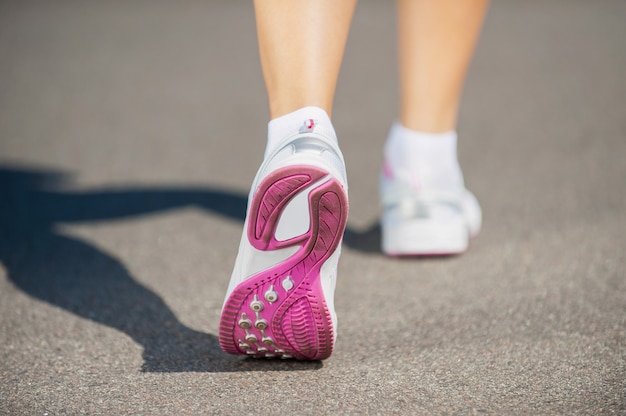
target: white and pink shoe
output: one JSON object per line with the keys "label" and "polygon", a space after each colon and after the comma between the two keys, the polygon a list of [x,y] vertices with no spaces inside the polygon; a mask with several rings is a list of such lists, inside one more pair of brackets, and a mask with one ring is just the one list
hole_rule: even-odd
{"label": "white and pink shoe", "polygon": [[482,217],[480,205],[472,193],[466,189],[456,153],[456,133],[428,134],[411,131],[397,123],[392,126],[385,148],[385,159],[380,178],[380,187],[382,206],[381,228],[382,240],[382,251],[389,256],[430,256],[460,254],[467,250],[470,238],[478,234],[481,227]]}
{"label": "white and pink shoe", "polygon": [[252,185],[240,247],[222,311],[219,332],[220,347],[227,353],[269,358],[292,358],[306,360],[321,360],[330,356],[335,342],[337,321],[333,301],[338,261],[348,214],[347,182],[343,157],[332,133],[316,131],[314,120],[306,120],[301,132],[284,140],[265,158]]}
{"label": "white and pink shoe", "polygon": [[386,168],[381,175],[381,196],[383,208],[381,219],[381,247],[383,252],[390,256],[443,256],[463,253],[467,250],[470,239],[478,234],[481,226],[481,210],[478,202],[472,193],[464,188],[453,191],[430,189],[416,190],[410,183],[390,174],[391,169]]}

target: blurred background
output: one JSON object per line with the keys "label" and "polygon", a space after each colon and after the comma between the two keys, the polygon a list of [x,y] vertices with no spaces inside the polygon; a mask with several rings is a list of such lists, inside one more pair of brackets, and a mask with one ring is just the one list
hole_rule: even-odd
{"label": "blurred background", "polygon": [[[253,412],[261,399],[292,413],[430,413],[609,414],[625,412],[626,269],[626,2],[619,0],[493,1],[468,78],[460,115],[460,157],[467,183],[481,201],[485,215],[483,231],[462,258],[399,261],[382,257],[378,247],[378,178],[382,145],[397,110],[395,11],[391,2],[362,0],[356,10],[332,114],[348,166],[351,210],[337,294],[341,330],[336,354],[326,363],[259,365],[223,355],[216,346],[217,321],[240,235],[248,187],[262,158],[269,112],[258,57],[252,3],[243,1],[69,1],[1,0],[0,5],[0,365],[0,413],[190,413]],[[264,386],[272,384],[254,398],[246,396],[252,382]]]}

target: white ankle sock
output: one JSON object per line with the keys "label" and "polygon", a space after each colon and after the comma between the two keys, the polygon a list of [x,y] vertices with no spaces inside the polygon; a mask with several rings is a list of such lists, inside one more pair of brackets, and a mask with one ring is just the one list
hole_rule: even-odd
{"label": "white ankle sock", "polygon": [[314,130],[319,133],[332,140],[337,142],[336,134],[331,121],[325,110],[319,107],[312,106],[308,106],[271,120],[268,124],[268,137],[265,152],[265,158],[270,154],[279,143],[288,137],[306,131],[305,121],[313,120],[315,125]]}
{"label": "white ankle sock", "polygon": [[464,188],[463,177],[457,158],[457,135],[455,131],[435,134],[420,132],[408,129],[398,123],[393,124],[385,145],[385,160],[394,173],[416,185],[419,189],[456,190]]}

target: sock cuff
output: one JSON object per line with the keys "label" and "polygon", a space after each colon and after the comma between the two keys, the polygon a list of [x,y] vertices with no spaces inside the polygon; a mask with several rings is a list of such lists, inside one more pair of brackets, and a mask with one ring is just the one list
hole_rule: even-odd
{"label": "sock cuff", "polygon": [[451,131],[437,134],[414,131],[403,126],[399,123],[395,123],[391,129],[385,147],[385,168],[392,172],[393,177],[400,178],[413,184],[418,184],[421,189],[463,189],[463,176],[457,158],[457,135],[455,131]]}
{"label": "sock cuff", "polygon": [[315,106],[307,106],[271,120],[268,124],[268,132],[267,145],[265,151],[265,156],[272,152],[277,145],[285,138],[305,131],[305,122],[308,120],[314,120],[315,124],[315,131],[318,132],[337,143],[337,137],[330,118],[323,108]]}
{"label": "sock cuff", "polygon": [[409,154],[416,158],[422,155],[432,157],[436,155],[449,156],[457,156],[457,133],[453,130],[441,133],[432,133],[422,132],[406,128],[401,123],[397,122],[393,124],[385,146],[385,151],[393,153],[400,152]]}

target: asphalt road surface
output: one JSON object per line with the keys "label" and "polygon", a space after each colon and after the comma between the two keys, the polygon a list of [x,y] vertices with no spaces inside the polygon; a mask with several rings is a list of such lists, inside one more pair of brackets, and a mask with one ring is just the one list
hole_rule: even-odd
{"label": "asphalt road surface", "polygon": [[0,414],[462,414],[626,414],[626,2],[619,0],[494,0],[467,82],[460,118],[460,157],[468,186],[481,200],[485,226],[465,255],[448,258],[391,260],[379,252],[377,181],[382,143],[397,110],[394,11],[391,1],[361,1],[356,13],[339,82],[333,116],[349,170],[351,206],[336,295],[340,334],[334,355],[324,362],[258,361],[223,354],[217,344],[219,314],[241,231],[248,188],[262,157],[268,112],[257,52],[252,4],[247,1],[58,1],[0,0]]}

